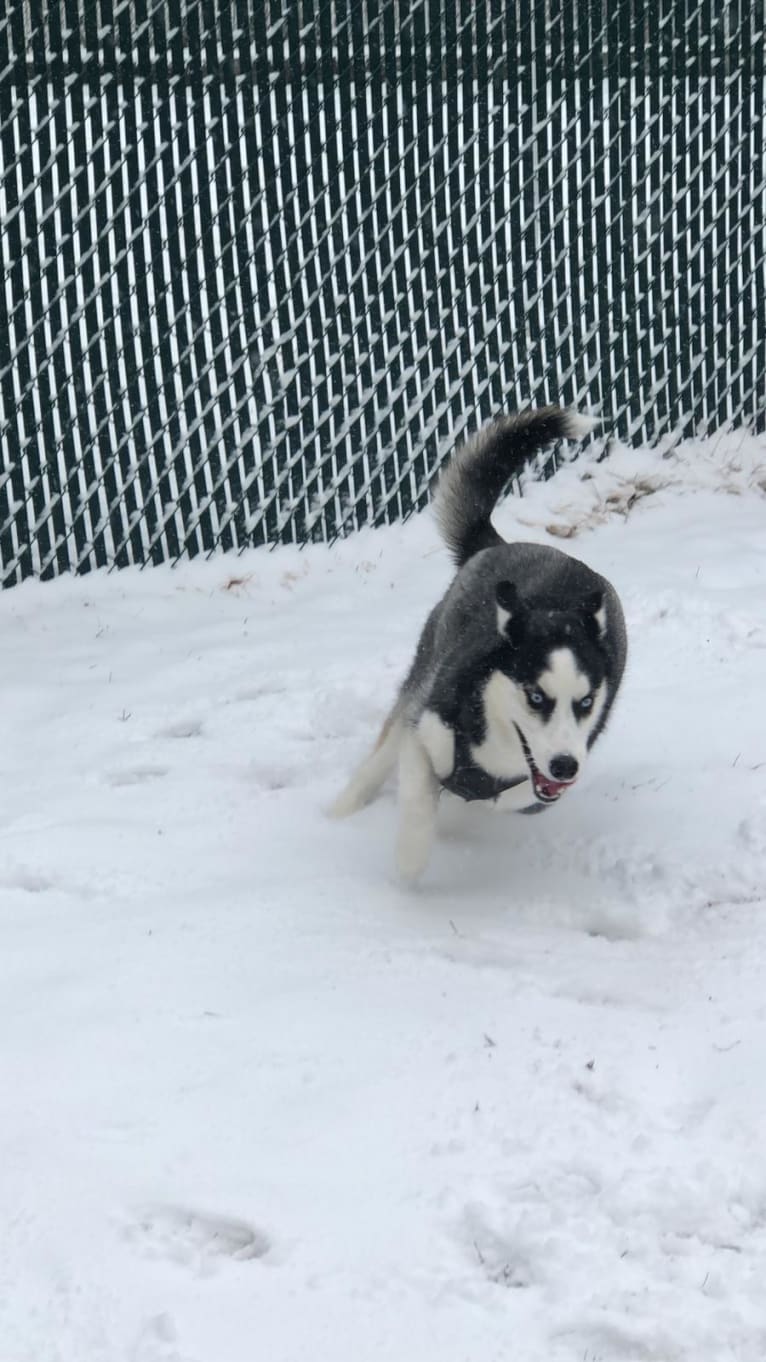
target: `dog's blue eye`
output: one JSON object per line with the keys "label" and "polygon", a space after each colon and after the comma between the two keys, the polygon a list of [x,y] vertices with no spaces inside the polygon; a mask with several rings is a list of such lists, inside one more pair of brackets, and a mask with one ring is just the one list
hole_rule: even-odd
{"label": "dog's blue eye", "polygon": [[545,702],[545,698],[542,692],[538,690],[534,690],[527,693],[527,698],[531,707],[537,709],[542,708]]}
{"label": "dog's blue eye", "polygon": [[587,695],[578,702],[578,708],[583,711],[587,711],[591,709],[593,705],[593,699],[592,695]]}

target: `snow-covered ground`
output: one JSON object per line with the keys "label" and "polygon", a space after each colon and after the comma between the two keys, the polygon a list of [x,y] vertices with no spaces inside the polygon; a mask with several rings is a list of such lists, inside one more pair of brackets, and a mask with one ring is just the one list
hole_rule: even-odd
{"label": "snow-covered ground", "polygon": [[766,448],[733,439],[683,448],[674,459],[621,452],[600,466],[584,458],[501,511],[505,533],[562,544],[613,578],[626,604],[632,651],[624,692],[580,788],[538,819],[512,818],[444,801],[441,838],[420,890],[400,888],[393,875],[393,795],[340,826],[321,814],[384,715],[423,619],[451,571],[428,516],[325,549],[265,551],[179,567],[22,585],[0,597],[2,713],[0,1067],[0,1360],[10,1362],[762,1362],[766,1353],[766,588],[764,537]]}

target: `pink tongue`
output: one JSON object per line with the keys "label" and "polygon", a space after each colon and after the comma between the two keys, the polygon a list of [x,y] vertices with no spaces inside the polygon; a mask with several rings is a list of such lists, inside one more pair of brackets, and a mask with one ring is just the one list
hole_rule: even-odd
{"label": "pink tongue", "polygon": [[546,797],[551,798],[559,795],[561,791],[567,787],[567,782],[556,782],[539,777],[536,783],[537,787]]}

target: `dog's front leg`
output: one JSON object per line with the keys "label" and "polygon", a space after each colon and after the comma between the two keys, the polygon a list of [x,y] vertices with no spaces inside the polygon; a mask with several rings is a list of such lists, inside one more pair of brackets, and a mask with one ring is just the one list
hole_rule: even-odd
{"label": "dog's front leg", "polygon": [[408,881],[416,880],[426,867],[434,835],[439,793],[439,783],[428,754],[416,732],[408,728],[403,736],[399,758],[399,820],[397,850],[397,863],[400,874]]}

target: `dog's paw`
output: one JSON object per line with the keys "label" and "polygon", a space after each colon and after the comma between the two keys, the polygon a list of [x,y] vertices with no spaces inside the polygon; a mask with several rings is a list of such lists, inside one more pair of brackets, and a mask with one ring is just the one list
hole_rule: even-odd
{"label": "dog's paw", "polygon": [[400,834],[397,845],[396,863],[399,876],[406,884],[414,884],[419,880],[427,867],[431,846],[431,838],[420,835],[416,832],[409,832]]}
{"label": "dog's paw", "polygon": [[360,799],[353,785],[349,785],[328,805],[323,808],[326,817],[337,820],[347,818],[364,806],[365,801]]}

